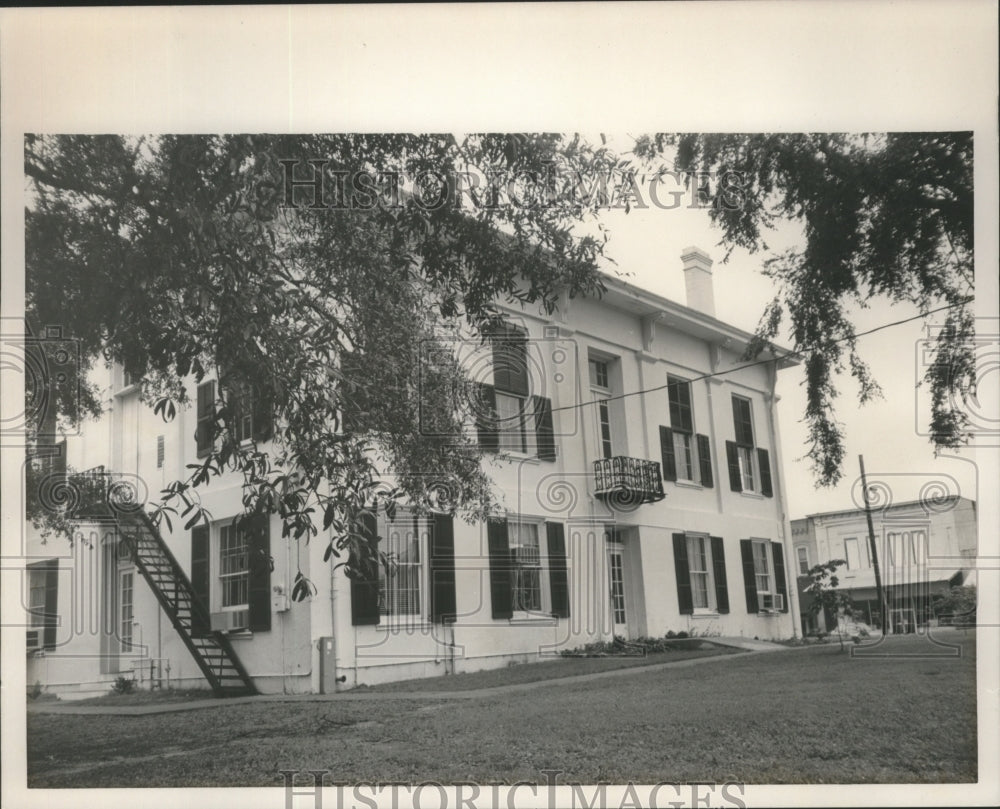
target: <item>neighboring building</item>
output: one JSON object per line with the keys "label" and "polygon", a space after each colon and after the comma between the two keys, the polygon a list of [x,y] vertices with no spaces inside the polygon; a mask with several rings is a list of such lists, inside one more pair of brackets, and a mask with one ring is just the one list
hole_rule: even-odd
{"label": "neighboring building", "polygon": [[[81,522],[76,543],[31,541],[26,556],[42,565],[32,569],[23,603],[45,613],[28,658],[27,682],[68,697],[104,693],[117,676],[135,674],[144,686],[212,687],[219,692],[325,692],[397,679],[470,671],[543,658],[592,641],[662,635],[669,630],[766,639],[790,638],[796,631],[797,599],[786,572],[792,556],[774,395],[777,370],[796,363],[783,352],[771,361],[739,367],[751,335],[714,318],[710,258],[693,247],[682,256],[691,309],[609,276],[601,299],[564,296],[554,316],[508,309],[510,329],[481,363],[484,401],[504,422],[479,424],[479,441],[510,458],[489,470],[507,515],[475,525],[443,515],[420,519],[404,509],[370,528],[398,561],[394,577],[354,583],[322,559],[327,531],[306,544],[284,539],[276,516],[237,532],[229,523],[242,511],[240,482],[233,474],[215,479],[199,493],[214,522],[185,531],[182,519],[160,535],[137,513],[96,512]],[[205,451],[195,434],[200,414],[217,393],[209,376],[192,397],[201,405],[167,423],[140,403],[136,386],[117,369],[109,372],[104,416],[67,444],[69,468],[107,467],[151,500]],[[267,415],[248,411],[240,429],[264,443],[270,434]],[[296,572],[307,574],[319,590],[303,603],[289,602]]]}
{"label": "neighboring building", "polygon": [[[976,502],[963,497],[951,496],[872,507],[873,526],[880,572],[889,604],[892,632],[911,632],[936,620],[933,608],[934,597],[946,593],[952,585],[968,583],[977,553]],[[835,616],[823,614],[814,617],[808,614],[808,597],[801,590],[810,580],[804,575],[814,565],[837,559],[847,562],[838,572],[839,587],[849,592],[859,620],[879,629],[882,625],[867,520],[863,508],[815,514],[791,521],[795,574],[798,578],[803,633],[832,630],[837,625]]]}

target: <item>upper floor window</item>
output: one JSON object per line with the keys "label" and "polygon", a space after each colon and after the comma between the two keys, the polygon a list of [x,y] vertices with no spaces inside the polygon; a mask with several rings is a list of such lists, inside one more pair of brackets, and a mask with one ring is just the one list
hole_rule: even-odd
{"label": "upper floor window", "polygon": [[808,557],[808,551],[806,547],[802,546],[798,546],[796,550],[799,570],[799,575],[806,575],[810,569]]}
{"label": "upper floor window", "polygon": [[480,442],[487,450],[512,452],[536,456],[543,460],[555,460],[554,434],[550,399],[531,395],[528,356],[528,338],[525,332],[511,325],[491,336],[493,375],[492,384],[481,385],[481,400],[477,409],[477,425]]}
{"label": "upper floor window", "polygon": [[695,482],[709,488],[714,485],[708,436],[694,433],[695,428],[690,381],[672,375],[667,375],[668,407],[670,427],[660,427],[661,439],[662,473],[666,480]]}
{"label": "upper floor window", "polygon": [[860,570],[862,567],[862,556],[858,538],[854,537],[845,538],[845,552],[847,564],[847,569],[852,570]]}
{"label": "upper floor window", "polygon": [[593,408],[593,423],[596,430],[596,444],[599,457],[607,459],[613,457],[618,452],[622,429],[621,420],[621,400],[614,397],[617,386],[615,379],[615,360],[600,356],[590,356],[588,360],[589,382],[594,403]]}
{"label": "upper floor window", "polygon": [[753,409],[750,399],[737,395],[732,395],[732,404],[735,441],[727,441],[726,445],[731,487],[732,491],[758,493],[768,497],[773,496],[772,482],[768,451],[757,446],[754,428]]}
{"label": "upper floor window", "polygon": [[609,381],[608,366],[607,361],[598,359],[589,359],[589,374],[591,387],[597,388],[610,389]]}

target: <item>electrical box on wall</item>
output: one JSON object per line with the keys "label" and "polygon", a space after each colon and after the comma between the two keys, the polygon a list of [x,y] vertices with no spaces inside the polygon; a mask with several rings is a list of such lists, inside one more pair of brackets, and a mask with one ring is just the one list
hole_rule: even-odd
{"label": "electrical box on wall", "polygon": [[287,595],[283,594],[273,594],[272,597],[271,606],[272,612],[283,612],[289,610],[289,603]]}

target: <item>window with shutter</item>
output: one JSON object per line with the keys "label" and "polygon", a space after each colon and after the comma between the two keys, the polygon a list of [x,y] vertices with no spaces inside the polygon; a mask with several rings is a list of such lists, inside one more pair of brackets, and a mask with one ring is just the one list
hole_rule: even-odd
{"label": "window with shutter", "polygon": [[492,384],[481,384],[476,409],[477,428],[480,445],[488,451],[497,451],[536,456],[541,460],[554,461],[556,456],[551,403],[549,399],[530,395],[531,380],[529,374],[527,333],[509,324],[502,330],[491,335],[493,374]]}
{"label": "window with shutter", "polygon": [[782,547],[779,543],[764,539],[754,539],[741,540],[741,547],[748,612],[788,612],[788,595]]}
{"label": "window with shutter", "polygon": [[675,568],[680,612],[684,614],[709,613],[727,613],[729,609],[724,552],[721,538],[698,533],[673,534]]}
{"label": "window with shutter", "polygon": [[736,395],[732,395],[735,441],[727,443],[727,459],[730,466],[731,490],[758,493],[768,497],[773,497],[773,491],[769,455],[766,449],[756,447],[753,425],[752,404],[748,398]]}
{"label": "window with shutter", "polygon": [[29,650],[54,650],[56,645],[56,633],[59,622],[58,609],[58,559],[51,559],[27,565],[29,621],[28,640]]}

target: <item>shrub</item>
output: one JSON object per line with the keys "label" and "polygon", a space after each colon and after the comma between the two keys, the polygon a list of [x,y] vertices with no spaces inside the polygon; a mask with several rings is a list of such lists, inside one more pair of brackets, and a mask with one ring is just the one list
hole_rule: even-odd
{"label": "shrub", "polygon": [[41,695],[43,691],[40,681],[36,680],[34,684],[28,693],[28,695],[31,700],[37,700]]}
{"label": "shrub", "polygon": [[116,678],[111,687],[111,689],[114,694],[123,695],[130,694],[135,691],[136,683],[135,679],[121,675]]}

